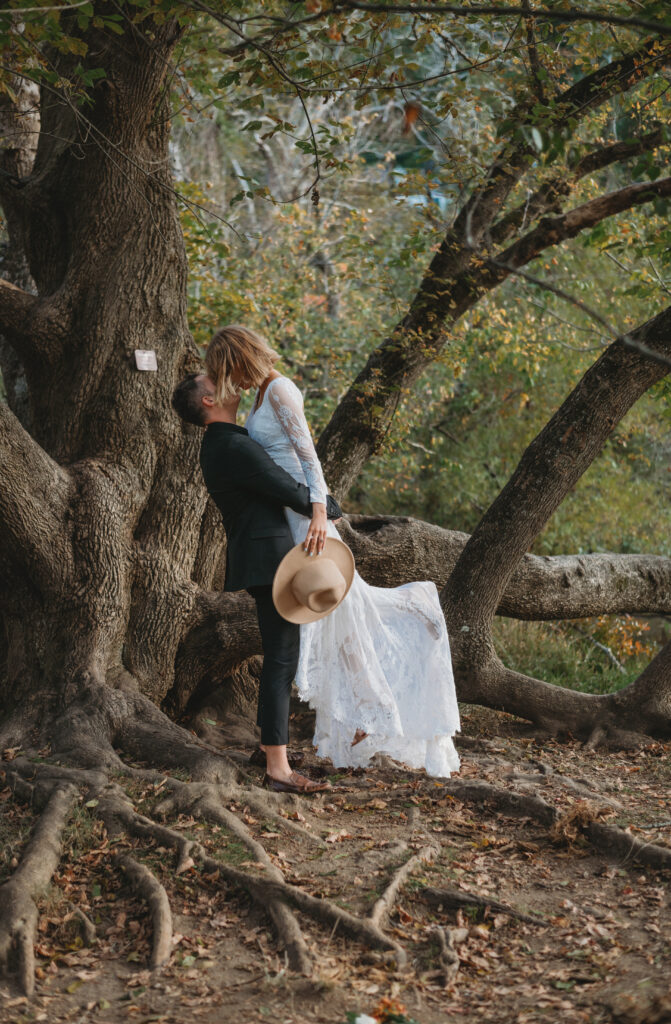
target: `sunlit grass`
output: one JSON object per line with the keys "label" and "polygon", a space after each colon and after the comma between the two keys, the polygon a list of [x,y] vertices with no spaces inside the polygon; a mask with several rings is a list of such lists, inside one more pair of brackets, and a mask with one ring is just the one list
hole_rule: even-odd
{"label": "sunlit grass", "polygon": [[603,650],[595,645],[589,637],[571,629],[570,625],[538,622],[526,622],[510,619],[496,618],[494,628],[494,637],[497,651],[507,667],[549,683],[583,692],[600,694],[614,692],[634,681],[650,659],[647,655],[637,654],[622,658],[621,663],[624,671],[620,671]]}

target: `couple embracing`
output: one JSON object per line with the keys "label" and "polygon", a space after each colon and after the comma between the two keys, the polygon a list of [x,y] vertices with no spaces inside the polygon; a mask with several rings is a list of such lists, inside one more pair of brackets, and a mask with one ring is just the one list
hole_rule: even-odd
{"label": "couple embracing", "polygon": [[[341,541],[333,523],[342,513],[328,492],[304,414],[302,395],[294,383],[275,369],[278,356],[259,333],[236,324],[218,330],[207,348],[205,373],[190,375],[175,388],[172,405],[182,418],[205,428],[200,459],[206,486],[221,512],[227,536],[226,591],[246,589],[256,602],[264,656],[257,717],[266,767],[265,784],[277,791],[311,793],[326,787],[291,769],[287,752],[290,687],[295,680],[300,697],[316,710],[315,744],[319,755],[339,766],[364,766],[376,751],[443,778],[460,767],[452,739],[459,725],[447,630],[434,583],[417,581],[395,588],[370,587],[355,571],[351,554]],[[256,400],[243,428],[236,423],[240,391],[256,387]]]}

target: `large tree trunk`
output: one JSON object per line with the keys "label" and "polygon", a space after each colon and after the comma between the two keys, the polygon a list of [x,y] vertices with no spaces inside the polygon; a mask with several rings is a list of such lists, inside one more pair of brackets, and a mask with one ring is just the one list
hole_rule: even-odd
{"label": "large tree trunk", "polygon": [[[197,587],[189,578],[197,556],[206,498],[197,464],[199,430],[183,426],[170,408],[170,392],[183,373],[198,362],[186,322],[186,262],[168,158],[169,119],[165,88],[170,55],[180,33],[177,24],[169,22],[155,27],[151,38],[130,27],[122,38],[93,30],[87,37],[94,66],[101,51],[106,53],[107,76],[93,91],[93,104],[78,109],[52,90],[42,92],[40,140],[32,169],[17,164],[15,177],[3,176],[1,188],[14,251],[23,250],[38,296],[3,285],[0,290],[0,326],[27,383],[29,434],[7,406],[0,406],[0,457],[2,461],[2,611],[7,641],[6,670],[0,676],[0,705],[15,723],[41,720],[99,692],[104,702],[105,687],[142,693],[159,703],[171,685],[179,637],[188,620]],[[154,349],[159,371],[140,372],[135,366],[134,349]]]}

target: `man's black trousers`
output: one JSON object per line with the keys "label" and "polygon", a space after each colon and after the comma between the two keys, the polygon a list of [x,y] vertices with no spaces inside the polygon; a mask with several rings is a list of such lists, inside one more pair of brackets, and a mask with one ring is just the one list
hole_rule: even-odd
{"label": "man's black trousers", "polygon": [[264,655],[259,691],[257,723],[261,730],[261,743],[265,745],[285,745],[288,741],[288,727],[290,694],[298,663],[300,626],[284,620],[276,610],[272,600],[272,589],[270,585],[250,587],[247,592],[255,599]]}

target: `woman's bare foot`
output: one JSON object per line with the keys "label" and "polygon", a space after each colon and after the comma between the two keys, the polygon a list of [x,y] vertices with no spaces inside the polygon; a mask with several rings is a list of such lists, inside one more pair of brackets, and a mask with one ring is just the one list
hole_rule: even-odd
{"label": "woman's bare foot", "polygon": [[355,746],[364,740],[369,735],[361,729],[357,729],[354,735],[354,737],[351,743],[351,747]]}

